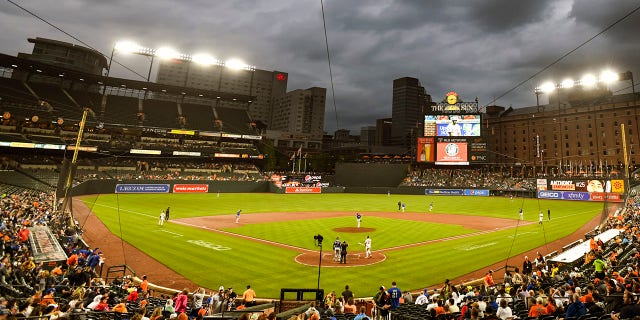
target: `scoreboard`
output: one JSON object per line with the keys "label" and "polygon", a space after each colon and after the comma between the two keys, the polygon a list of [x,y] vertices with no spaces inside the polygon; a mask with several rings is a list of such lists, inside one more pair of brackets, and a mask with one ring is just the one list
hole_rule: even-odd
{"label": "scoreboard", "polygon": [[424,116],[424,129],[423,136],[417,138],[417,162],[432,163],[436,165],[467,165],[487,162],[487,147],[486,142],[482,136],[481,117],[477,102],[463,102],[459,101],[457,92],[447,92],[445,99],[440,103],[429,107]]}

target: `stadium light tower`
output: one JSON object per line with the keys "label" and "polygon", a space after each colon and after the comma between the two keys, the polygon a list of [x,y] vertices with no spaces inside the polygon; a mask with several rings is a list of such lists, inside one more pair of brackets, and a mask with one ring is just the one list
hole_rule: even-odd
{"label": "stadium light tower", "polygon": [[206,66],[216,65],[224,69],[237,70],[244,70],[251,71],[253,81],[253,71],[255,71],[255,66],[249,65],[239,59],[230,59],[225,61],[218,59],[207,53],[198,53],[193,55],[189,54],[181,53],[174,49],[167,47],[162,47],[157,49],[145,47],[131,41],[118,41],[113,48],[109,60],[107,72],[107,77],[109,74],[115,51],[126,53],[131,53],[146,56],[151,58],[151,60],[147,76],[147,82],[150,82],[151,73],[155,57],[163,59],[170,59],[188,62],[184,83],[185,87],[187,84],[191,63],[195,63],[199,65]]}
{"label": "stadium light tower", "polygon": [[[544,93],[548,94],[558,89],[568,89],[579,86],[587,89],[595,87],[599,83],[607,85],[620,80],[632,79],[632,76],[628,75],[629,72],[620,74],[611,70],[607,69],[602,71],[598,77],[592,74],[585,74],[580,80],[574,80],[568,77],[559,83],[555,83],[552,81],[545,82],[535,88],[534,91],[536,95],[536,104],[539,108],[539,102],[538,95]],[[558,99],[559,97],[559,91],[558,93]]]}
{"label": "stadium light tower", "polygon": [[598,76],[589,73],[582,76],[579,80],[574,80],[568,77],[559,83],[555,83],[552,81],[547,81],[536,87],[534,91],[536,95],[536,104],[538,108],[538,112],[540,107],[538,97],[540,93],[550,94],[555,90],[557,94],[557,122],[559,127],[560,143],[560,171],[562,164],[564,155],[563,152],[563,135],[561,131],[562,124],[559,117],[565,112],[561,108],[562,105],[566,108],[567,104],[560,102],[560,89],[568,89],[579,86],[586,89],[590,89],[595,87],[599,84],[606,86],[614,82],[621,80],[632,80],[632,76],[630,72],[622,73],[618,73],[608,69],[604,69]]}

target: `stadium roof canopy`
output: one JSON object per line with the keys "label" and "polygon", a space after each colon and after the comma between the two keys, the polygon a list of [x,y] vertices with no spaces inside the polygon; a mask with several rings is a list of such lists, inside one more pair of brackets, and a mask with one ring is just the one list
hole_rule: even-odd
{"label": "stadium roof canopy", "polygon": [[249,103],[255,99],[255,96],[228,93],[211,90],[193,88],[154,83],[150,82],[103,76],[81,72],[44,63],[20,58],[4,54],[0,54],[0,68],[18,70],[26,73],[30,75],[42,75],[62,78],[70,81],[96,85],[102,85],[139,90],[146,90],[153,92],[169,94],[199,97]]}

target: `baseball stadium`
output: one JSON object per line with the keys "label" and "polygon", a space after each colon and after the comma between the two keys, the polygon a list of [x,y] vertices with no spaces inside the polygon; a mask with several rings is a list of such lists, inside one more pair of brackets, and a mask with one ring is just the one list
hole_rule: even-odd
{"label": "baseball stadium", "polygon": [[[629,293],[638,293],[640,282],[638,277],[637,198],[638,175],[634,161],[625,158],[595,161],[541,160],[504,164],[494,150],[501,150],[481,121],[492,119],[492,108],[480,109],[477,102],[463,102],[454,91],[422,110],[420,136],[411,136],[408,152],[382,153],[290,143],[269,137],[248,111],[257,94],[204,89],[112,77],[2,53],[0,87],[2,168],[0,175],[3,251],[1,296],[12,316],[35,309],[32,318],[107,319],[161,318],[280,319],[354,319],[359,312],[376,319],[471,319],[479,313],[492,320],[509,307],[511,318],[612,319]],[[107,58],[91,49],[76,48],[107,67]],[[40,38],[31,40],[38,45],[69,47],[63,43]],[[615,108],[638,109],[635,99]],[[530,309],[540,303],[544,310],[532,315]]]}

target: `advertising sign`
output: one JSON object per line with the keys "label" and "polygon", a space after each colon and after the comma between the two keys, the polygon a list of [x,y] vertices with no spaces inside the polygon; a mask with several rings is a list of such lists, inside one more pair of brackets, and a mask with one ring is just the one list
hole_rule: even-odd
{"label": "advertising sign", "polygon": [[[590,179],[548,179],[548,190],[569,191],[595,192],[618,193],[624,193],[624,180]],[[538,186],[539,188],[541,181],[539,181]],[[540,180],[546,180],[547,179],[537,179]]]}
{"label": "advertising sign", "polygon": [[538,190],[538,198],[545,199],[569,200],[576,201],[592,201],[605,202],[603,201],[612,202],[622,202],[623,200],[620,194],[616,193],[590,192],[578,191],[562,191],[542,190]]}
{"label": "advertising sign", "polygon": [[467,196],[489,196],[489,190],[483,189],[464,189],[464,195]]}
{"label": "advertising sign", "polygon": [[421,137],[417,139],[417,157],[416,162],[434,162],[434,153],[435,149],[434,144],[434,138],[430,137]]}
{"label": "advertising sign", "polygon": [[563,197],[562,192],[558,191],[553,191],[541,190],[539,191],[538,192],[538,198],[545,199],[563,199]]}
{"label": "advertising sign", "polygon": [[314,193],[321,193],[321,188],[319,187],[286,187],[285,189],[285,193],[305,194]]}
{"label": "advertising sign", "polygon": [[173,193],[207,193],[208,191],[209,185],[207,184],[175,184],[173,187]]}
{"label": "advertising sign", "polygon": [[115,193],[168,193],[170,190],[170,184],[117,184],[115,189]]}
{"label": "advertising sign", "polygon": [[469,161],[471,164],[478,163],[487,163],[487,143],[481,138],[471,138],[469,144]]}
{"label": "advertising sign", "polygon": [[425,195],[464,195],[464,191],[461,189],[425,189]]}
{"label": "advertising sign", "polygon": [[541,190],[547,190],[547,179],[536,179],[536,188],[538,191]]}
{"label": "advertising sign", "polygon": [[435,164],[440,165],[468,165],[469,163],[467,156],[467,142],[458,142],[452,139],[448,142],[438,142],[436,145],[436,160]]}
{"label": "advertising sign", "polygon": [[611,202],[622,202],[623,200],[620,194],[616,193],[601,193],[597,192],[599,193],[591,193],[590,196],[592,201],[598,201],[602,202],[606,201]]}
{"label": "advertising sign", "polygon": [[460,100],[458,93],[454,91],[450,91],[445,94],[445,99],[441,102],[435,105],[429,106],[426,112],[432,114],[450,114],[473,113],[478,113],[479,111],[477,97],[475,102],[464,102]]}

